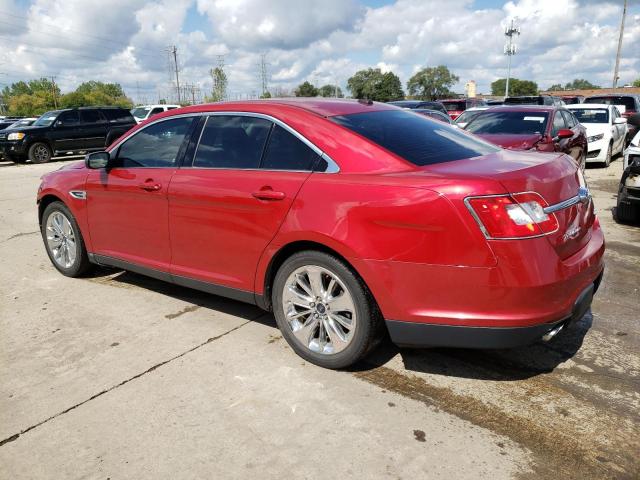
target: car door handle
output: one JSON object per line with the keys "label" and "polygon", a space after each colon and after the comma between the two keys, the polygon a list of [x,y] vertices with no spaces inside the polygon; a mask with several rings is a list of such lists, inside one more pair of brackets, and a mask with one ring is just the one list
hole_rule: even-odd
{"label": "car door handle", "polygon": [[264,187],[258,191],[252,193],[252,197],[262,200],[282,200],[286,197],[285,192],[275,191],[270,187]]}
{"label": "car door handle", "polygon": [[152,179],[150,179],[139,185],[139,189],[140,188],[147,191],[156,191],[160,190],[163,186],[159,183],[155,183]]}

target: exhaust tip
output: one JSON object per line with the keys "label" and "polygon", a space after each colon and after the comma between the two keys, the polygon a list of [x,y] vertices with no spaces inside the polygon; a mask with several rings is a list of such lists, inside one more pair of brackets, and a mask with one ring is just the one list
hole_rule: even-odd
{"label": "exhaust tip", "polygon": [[564,327],[564,323],[555,327],[548,332],[546,334],[542,336],[542,340],[545,342],[549,341],[557,335]]}

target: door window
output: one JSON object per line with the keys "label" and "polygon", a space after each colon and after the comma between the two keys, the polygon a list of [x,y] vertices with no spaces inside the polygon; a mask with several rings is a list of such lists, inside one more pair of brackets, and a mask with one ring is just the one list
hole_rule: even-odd
{"label": "door window", "polygon": [[95,124],[102,123],[106,121],[99,112],[98,110],[81,110],[80,113],[82,123],[87,124]]}
{"label": "door window", "polygon": [[80,120],[79,115],[77,109],[72,111],[67,111],[60,114],[57,120],[57,125],[62,126],[75,126],[79,124]]}
{"label": "door window", "polygon": [[311,171],[318,157],[314,151],[288,131],[278,125],[274,125],[264,157],[261,164],[261,168],[266,169],[303,171]]}
{"label": "door window", "polygon": [[115,166],[126,168],[144,167],[153,168],[167,168],[176,166],[179,153],[185,138],[189,131],[195,117],[182,117],[163,121],[149,126],[137,132],[119,147]]}
{"label": "door window", "polygon": [[164,109],[161,107],[156,107],[150,112],[149,117],[153,116],[160,113],[164,112]]}
{"label": "door window", "polygon": [[221,115],[208,117],[202,133],[193,163],[193,167],[202,168],[250,169],[259,167],[264,148],[272,123],[265,119],[245,116]]}
{"label": "door window", "polygon": [[566,111],[562,111],[562,113],[565,118],[565,122],[568,128],[573,128],[576,124],[575,118],[573,116],[570,112]]}
{"label": "door window", "polygon": [[559,131],[560,130],[566,128],[565,120],[564,119],[560,111],[556,111],[554,118],[553,124],[552,137],[556,137]]}

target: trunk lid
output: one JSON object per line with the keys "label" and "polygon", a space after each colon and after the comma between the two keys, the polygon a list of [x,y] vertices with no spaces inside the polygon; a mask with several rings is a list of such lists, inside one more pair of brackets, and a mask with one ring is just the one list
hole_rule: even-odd
{"label": "trunk lid", "polygon": [[[430,171],[446,175],[474,175],[499,181],[509,193],[535,192],[541,195],[550,206],[563,202],[577,196],[581,185],[577,163],[569,156],[562,154],[549,154],[534,152],[501,151],[487,156],[438,164],[427,167]],[[589,199],[554,212],[558,222],[558,230],[545,236],[562,259],[568,258],[588,243],[591,233],[591,227],[595,219],[592,201]]]}

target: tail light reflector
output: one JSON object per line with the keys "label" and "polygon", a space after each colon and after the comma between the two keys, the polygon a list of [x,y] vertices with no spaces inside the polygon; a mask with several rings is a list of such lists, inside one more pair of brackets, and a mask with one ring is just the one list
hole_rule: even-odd
{"label": "tail light reflector", "polygon": [[465,202],[487,238],[497,239],[524,238],[529,238],[548,234],[558,230],[558,221],[553,213],[545,213],[543,209],[549,205],[539,194],[531,192],[517,194],[467,198]]}

